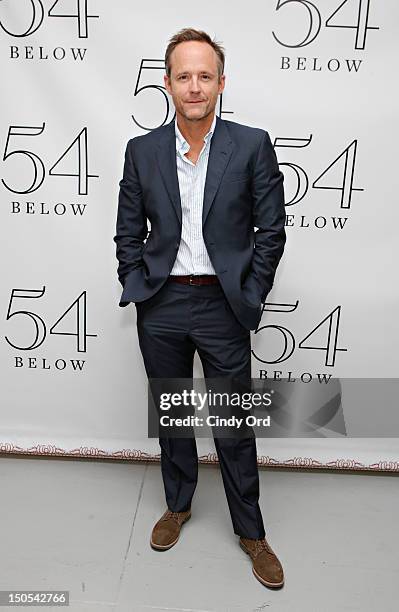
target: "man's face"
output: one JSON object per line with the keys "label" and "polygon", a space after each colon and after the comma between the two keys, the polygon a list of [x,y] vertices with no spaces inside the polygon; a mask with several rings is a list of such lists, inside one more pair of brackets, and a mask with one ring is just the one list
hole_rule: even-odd
{"label": "man's face", "polygon": [[189,121],[197,121],[204,118],[214,112],[218,95],[224,90],[225,78],[223,74],[218,80],[217,56],[212,47],[207,43],[199,41],[187,41],[177,45],[171,55],[171,74],[170,78],[165,75],[164,80],[166,89],[173,99],[177,115],[181,115]]}

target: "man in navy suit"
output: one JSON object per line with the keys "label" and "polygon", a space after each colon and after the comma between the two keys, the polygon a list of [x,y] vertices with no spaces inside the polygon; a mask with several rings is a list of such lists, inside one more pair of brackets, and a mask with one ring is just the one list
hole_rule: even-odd
{"label": "man in navy suit", "polygon": [[[215,113],[216,102],[225,85],[223,48],[202,31],[185,28],[171,38],[165,54],[165,86],[175,105],[176,118],[169,123],[128,141],[120,189],[115,237],[119,279],[124,288],[119,305],[136,304],[138,338],[148,378],[192,378],[195,350],[199,353],[205,378],[228,377],[251,382],[251,349],[250,330],[257,329],[262,313],[262,305],[271,289],[286,240],[283,178],[267,131],[218,118]],[[259,481],[255,438],[215,438],[215,444],[234,532],[240,536],[239,544],[252,557],[254,574],[264,584],[271,587],[283,586],[283,567],[267,542],[259,502]],[[182,524],[191,517],[191,503],[198,477],[198,459],[195,437],[187,438],[160,437],[161,469],[168,508],[153,528],[150,545],[157,550],[167,550],[178,541]]]}

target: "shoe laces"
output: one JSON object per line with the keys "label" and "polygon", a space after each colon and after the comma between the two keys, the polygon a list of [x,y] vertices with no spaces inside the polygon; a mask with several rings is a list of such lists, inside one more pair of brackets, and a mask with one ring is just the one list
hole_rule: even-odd
{"label": "shoe laces", "polygon": [[167,510],[162,520],[167,520],[172,519],[179,523],[179,516],[180,514],[181,513],[168,510]]}
{"label": "shoe laces", "polygon": [[256,539],[255,542],[255,553],[257,557],[262,551],[265,551],[270,554],[274,555],[274,553],[269,545],[266,540],[267,539]]}

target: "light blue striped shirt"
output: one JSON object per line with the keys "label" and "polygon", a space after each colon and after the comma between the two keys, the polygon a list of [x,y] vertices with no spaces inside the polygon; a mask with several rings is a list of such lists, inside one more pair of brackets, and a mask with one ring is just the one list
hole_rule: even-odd
{"label": "light blue striped shirt", "polygon": [[184,155],[190,150],[190,146],[181,133],[175,119],[176,149],[176,160],[182,211],[182,228],[181,239],[176,259],[170,274],[175,275],[204,274],[217,274],[210,260],[202,235],[202,217],[204,190],[211,140],[216,122],[216,113],[210,129],[204,138],[204,145],[195,164]]}

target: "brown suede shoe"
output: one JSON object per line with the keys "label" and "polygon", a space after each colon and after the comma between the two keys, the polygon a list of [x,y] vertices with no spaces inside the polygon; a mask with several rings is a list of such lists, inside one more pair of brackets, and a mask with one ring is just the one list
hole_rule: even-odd
{"label": "brown suede shoe", "polygon": [[268,543],[265,538],[261,539],[249,539],[240,537],[239,543],[242,549],[251,557],[253,564],[253,572],[256,578],[263,584],[269,587],[279,587],[283,585],[284,581],[283,569],[280,562]]}
{"label": "brown suede shoe", "polygon": [[178,541],[182,525],[191,517],[191,509],[184,512],[173,512],[167,509],[165,512],[155,525],[152,531],[150,543],[152,548],[156,550],[166,550],[170,548]]}

